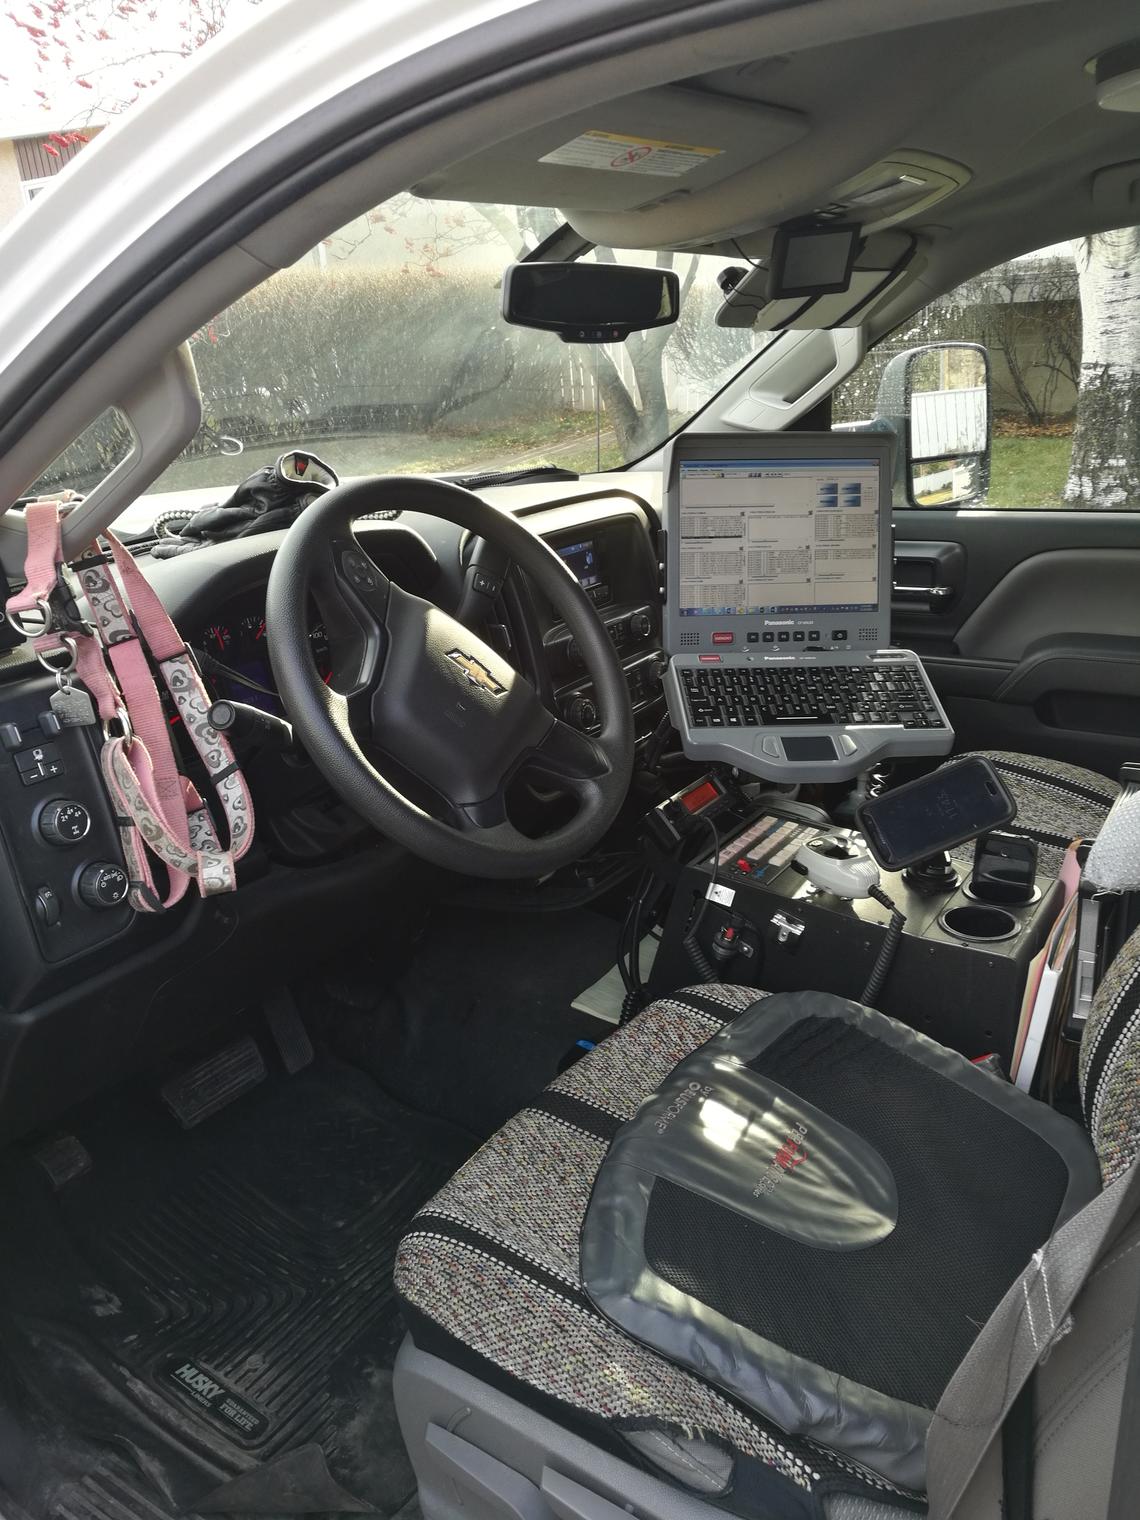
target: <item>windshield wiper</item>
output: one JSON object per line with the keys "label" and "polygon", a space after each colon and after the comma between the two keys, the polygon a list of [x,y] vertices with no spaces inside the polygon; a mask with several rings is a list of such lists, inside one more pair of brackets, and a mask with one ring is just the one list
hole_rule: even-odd
{"label": "windshield wiper", "polygon": [[558,466],[541,465],[533,467],[501,471],[489,471],[467,475],[445,475],[444,479],[470,490],[535,480],[576,480],[580,478],[578,473]]}

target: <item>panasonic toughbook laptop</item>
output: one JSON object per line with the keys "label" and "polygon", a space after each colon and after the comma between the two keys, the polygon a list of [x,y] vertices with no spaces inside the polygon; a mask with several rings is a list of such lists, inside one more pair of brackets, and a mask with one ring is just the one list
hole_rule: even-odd
{"label": "panasonic toughbook laptop", "polygon": [[673,444],[666,482],[666,695],[685,753],[696,760],[721,760],[769,780],[784,782],[847,780],[886,758],[942,755],[953,747],[953,731],[916,654],[889,647],[892,574],[891,482],[894,439],[886,433],[682,435]]}

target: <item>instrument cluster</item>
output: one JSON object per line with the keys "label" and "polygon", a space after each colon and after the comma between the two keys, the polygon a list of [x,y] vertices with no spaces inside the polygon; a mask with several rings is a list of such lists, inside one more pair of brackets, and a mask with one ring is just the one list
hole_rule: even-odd
{"label": "instrument cluster", "polygon": [[[219,696],[247,703],[278,716],[283,715],[268,657],[264,598],[248,599],[223,606],[215,620],[191,634],[188,641],[197,656],[210,686]],[[323,623],[314,615],[309,631],[310,646],[318,671],[327,682],[331,673],[327,636]]]}

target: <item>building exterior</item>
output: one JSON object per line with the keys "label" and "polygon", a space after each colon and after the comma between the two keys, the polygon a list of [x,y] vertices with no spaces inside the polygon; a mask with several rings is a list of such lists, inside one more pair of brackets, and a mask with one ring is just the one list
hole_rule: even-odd
{"label": "building exterior", "polygon": [[0,231],[19,214],[84,147],[84,138],[89,139],[101,129],[101,125],[56,127],[45,112],[24,119],[6,120],[0,117]]}

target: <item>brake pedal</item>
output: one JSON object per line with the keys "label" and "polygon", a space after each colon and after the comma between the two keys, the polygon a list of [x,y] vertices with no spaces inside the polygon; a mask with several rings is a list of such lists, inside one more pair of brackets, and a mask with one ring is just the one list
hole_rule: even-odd
{"label": "brake pedal", "polygon": [[253,1038],[248,1036],[167,1081],[160,1090],[161,1099],[185,1130],[195,1127],[265,1080],[267,1071],[261,1052]]}

